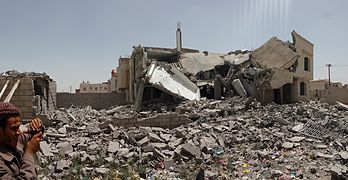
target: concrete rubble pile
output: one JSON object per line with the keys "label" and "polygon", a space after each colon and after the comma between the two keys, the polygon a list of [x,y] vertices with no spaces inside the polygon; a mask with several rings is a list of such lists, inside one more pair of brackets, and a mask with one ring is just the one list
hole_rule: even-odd
{"label": "concrete rubble pile", "polygon": [[[224,97],[238,96],[243,97],[250,97],[249,105],[254,98],[259,100],[264,89],[270,86],[270,82],[274,73],[272,69],[263,67],[251,56],[251,52],[247,50],[238,50],[227,54],[207,53],[209,52],[197,53],[185,53],[179,54],[175,51],[171,52],[173,57],[169,58],[167,54],[163,53],[153,57],[146,56],[148,59],[146,67],[142,71],[137,78],[135,108],[139,111],[141,102],[148,102],[154,99],[147,94],[155,94],[154,91],[146,92],[150,88],[154,88],[163,92],[170,96],[183,100],[198,100],[201,98],[211,98],[220,99]],[[144,48],[148,51],[155,51],[153,50]]]}
{"label": "concrete rubble pile", "polygon": [[[113,121],[113,117],[129,117],[133,112],[133,106],[121,106],[106,110],[96,111],[89,107],[62,109],[52,112],[50,116],[53,126],[48,128],[41,144],[42,151],[38,154],[40,165],[39,170],[41,179],[76,177],[77,179],[90,178],[96,178],[104,179],[116,177],[122,178],[129,177],[137,178],[182,179],[208,178],[213,179],[239,179],[243,178],[258,179],[272,179],[276,178],[287,179],[316,179],[325,177],[348,178],[348,111],[339,109],[338,106],[332,106],[316,102],[299,103],[286,105],[280,105],[272,104],[264,106],[257,102],[252,102],[249,109],[244,108],[245,98],[234,97],[222,100],[213,100],[187,101],[180,104],[176,108],[159,106],[166,111],[174,110],[178,113],[186,115],[194,122],[171,129],[166,129],[159,127],[136,127],[128,128],[118,127],[111,124],[106,128],[100,128],[100,124]],[[147,112],[150,117],[158,112]]]}
{"label": "concrete rubble pile", "polygon": [[46,73],[29,72],[21,72],[14,70],[9,70],[11,71],[7,71],[0,74],[0,76],[7,77],[39,77],[46,78],[52,80]]}

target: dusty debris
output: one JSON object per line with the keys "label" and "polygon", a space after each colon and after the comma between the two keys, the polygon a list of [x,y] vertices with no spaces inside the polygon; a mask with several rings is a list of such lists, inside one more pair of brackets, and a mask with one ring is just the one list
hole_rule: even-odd
{"label": "dusty debris", "polygon": [[[257,101],[250,104],[250,109],[244,109],[246,99],[235,97],[222,100],[203,99],[199,101],[187,101],[173,107],[166,106],[178,113],[188,115],[197,114],[194,122],[171,129],[156,127],[135,127],[125,128],[112,123],[114,117],[125,116],[124,112],[129,112],[130,107],[116,107],[113,112],[106,110],[96,111],[89,107],[64,109],[54,112],[48,117],[53,117],[57,114],[70,114],[75,118],[68,118],[63,121],[54,121],[53,126],[48,128],[42,146],[42,153],[37,154],[41,163],[40,170],[41,177],[48,177],[63,178],[74,174],[82,178],[93,177],[104,178],[110,174],[120,178],[133,174],[144,178],[155,177],[185,179],[191,179],[195,177],[200,167],[204,168],[204,177],[225,177],[225,179],[237,179],[245,177],[252,179],[282,177],[315,179],[319,177],[346,176],[347,158],[348,134],[343,127],[347,127],[346,117],[348,112],[339,110],[338,106],[331,106],[317,102],[301,103],[282,105],[270,104],[262,107]],[[149,109],[142,112],[148,117],[155,116],[158,112]],[[328,133],[313,136],[313,127],[320,127],[320,131]],[[59,132],[59,128],[73,128],[73,131]],[[308,122],[315,122],[315,126],[309,127]],[[99,124],[107,124],[104,128],[99,128]],[[43,164],[56,164],[53,168]],[[286,120],[286,124],[279,120],[280,118]],[[338,164],[338,166],[330,166],[330,164]],[[159,108],[164,104],[157,104]],[[334,129],[334,133],[328,132]],[[171,117],[170,112],[167,117]],[[66,168],[67,163],[70,168]],[[112,128],[109,124],[113,124]]]}

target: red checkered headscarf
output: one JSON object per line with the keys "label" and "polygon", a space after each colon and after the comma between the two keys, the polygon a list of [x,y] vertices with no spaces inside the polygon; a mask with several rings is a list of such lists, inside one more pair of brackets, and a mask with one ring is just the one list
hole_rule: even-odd
{"label": "red checkered headscarf", "polygon": [[8,103],[0,102],[0,116],[2,116],[12,114],[19,114],[20,112],[20,110],[12,104],[10,103]]}

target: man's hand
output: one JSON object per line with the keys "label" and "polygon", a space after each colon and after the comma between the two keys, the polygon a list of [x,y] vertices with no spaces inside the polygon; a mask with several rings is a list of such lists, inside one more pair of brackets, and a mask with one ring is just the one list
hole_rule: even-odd
{"label": "man's hand", "polygon": [[42,121],[38,118],[34,118],[27,126],[28,127],[23,130],[22,129],[22,133],[37,134],[35,133],[41,131],[43,127],[42,125]]}
{"label": "man's hand", "polygon": [[40,148],[40,141],[42,137],[42,132],[39,132],[39,133],[33,136],[30,141],[27,142],[25,152],[32,154],[36,153]]}
{"label": "man's hand", "polygon": [[30,128],[31,126],[32,130],[36,131],[40,131],[42,127],[42,121],[38,118],[34,118],[30,123]]}

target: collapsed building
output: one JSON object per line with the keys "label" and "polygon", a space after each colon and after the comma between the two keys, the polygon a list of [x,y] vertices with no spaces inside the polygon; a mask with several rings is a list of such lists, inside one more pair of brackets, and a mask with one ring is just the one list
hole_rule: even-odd
{"label": "collapsed building", "polygon": [[51,123],[45,117],[48,111],[56,109],[56,82],[51,79],[47,74],[43,73],[28,72],[22,73],[12,70],[0,74],[0,84],[1,90],[0,97],[0,101],[5,102],[10,102],[21,110],[21,115],[23,119],[31,119],[36,116],[40,116],[44,123],[45,124]]}
{"label": "collapsed building", "polygon": [[265,98],[269,101],[273,101],[279,103],[291,103],[301,101],[307,101],[310,99],[309,92],[309,81],[313,80],[313,44],[294,31],[291,33],[293,42],[283,42],[275,37],[272,38],[252,53],[252,57],[264,68],[271,68],[274,73],[270,82],[270,88],[266,90]]}
{"label": "collapsed building", "polygon": [[168,48],[134,46],[131,58],[121,58],[123,66],[125,61],[129,61],[129,66],[123,68],[123,73],[118,75],[118,82],[125,82],[121,89],[126,92],[128,101],[134,103],[137,110],[142,102],[147,101],[160,100],[168,102],[173,99],[198,100],[202,97],[220,99],[221,97],[237,95],[243,97],[249,97],[248,105],[255,98],[262,103],[275,102],[281,104],[309,100],[309,81],[313,79],[313,44],[294,31],[291,33],[293,42],[284,42],[274,37],[269,40],[255,51],[243,50],[232,51],[225,54],[220,53],[200,52],[194,49],[182,48],[180,27],[177,30],[177,47],[173,49]]}

